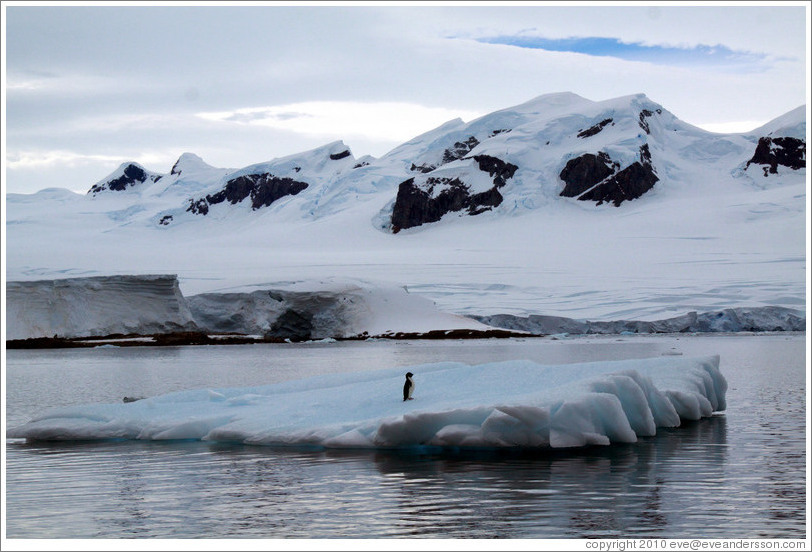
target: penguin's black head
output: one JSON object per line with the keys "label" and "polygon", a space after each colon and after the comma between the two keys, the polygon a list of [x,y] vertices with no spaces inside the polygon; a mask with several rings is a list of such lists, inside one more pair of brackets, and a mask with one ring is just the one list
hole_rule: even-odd
{"label": "penguin's black head", "polygon": [[414,375],[411,372],[407,372],[406,375],[407,379],[409,377],[411,377]]}

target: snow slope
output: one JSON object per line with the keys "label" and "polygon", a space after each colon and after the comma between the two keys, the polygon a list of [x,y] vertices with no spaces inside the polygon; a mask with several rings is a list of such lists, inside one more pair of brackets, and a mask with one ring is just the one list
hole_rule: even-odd
{"label": "snow slope", "polygon": [[[45,440],[130,439],[162,440],[189,439],[268,445],[303,445],[333,448],[448,447],[498,447],[562,448],[637,442],[638,437],[654,436],[658,427],[679,427],[681,420],[696,420],[725,409],[726,380],[719,370],[719,357],[679,358],[674,357],[545,367],[525,360],[470,366],[456,362],[324,376],[260,387],[184,391],[128,403],[83,405],[51,409],[24,425],[7,430],[7,437]],[[402,376],[407,370],[415,373],[415,401],[401,401]]]}
{"label": "snow slope", "polygon": [[[687,124],[642,94],[596,102],[566,93],[547,95],[469,122],[453,120],[400,146],[380,158],[356,158],[342,141],[309,151],[239,169],[214,169],[192,154],[184,154],[168,174],[153,173],[122,191],[109,190],[109,183],[123,176],[126,164],[98,184],[107,189],[84,195],[51,189],[28,195],[7,195],[7,279],[24,280],[90,275],[176,273],[185,296],[221,291],[262,282],[317,281],[327,278],[374,281],[429,298],[442,310],[459,314],[547,315],[596,320],[654,320],[732,308],[778,307],[805,310],[805,282],[807,171],[778,164],[774,174],[767,163],[749,163],[762,139],[770,138],[765,154],[782,154],[779,138],[801,139],[807,131],[803,106],[748,134],[712,134]],[[394,210],[419,212],[410,222],[435,220],[393,231]],[[637,193],[623,196],[623,182],[636,176]],[[569,184],[575,189],[591,184],[571,197],[560,196]],[[586,174],[581,182],[566,175]]]}

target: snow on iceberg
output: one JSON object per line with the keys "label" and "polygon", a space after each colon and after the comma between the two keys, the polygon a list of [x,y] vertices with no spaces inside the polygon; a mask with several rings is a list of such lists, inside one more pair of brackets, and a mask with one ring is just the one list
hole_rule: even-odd
{"label": "snow on iceberg", "polygon": [[[7,437],[39,440],[132,439],[155,440],[189,439],[264,445],[299,445],[339,448],[482,447],[561,448],[636,442],[639,437],[654,436],[658,427],[678,427],[682,420],[697,420],[725,409],[726,380],[719,370],[719,356],[696,358],[660,358],[562,365],[541,365],[528,361],[510,361],[472,366],[453,362],[343,374],[335,374],[259,387],[182,391],[128,403],[83,405],[53,409],[25,424],[7,431]],[[407,370],[413,372],[416,388],[413,402],[401,400],[402,379]]]}

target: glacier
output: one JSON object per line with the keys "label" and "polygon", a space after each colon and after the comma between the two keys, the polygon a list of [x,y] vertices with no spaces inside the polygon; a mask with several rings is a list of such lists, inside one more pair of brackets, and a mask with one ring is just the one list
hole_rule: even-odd
{"label": "glacier", "polygon": [[806,323],[804,311],[778,307],[735,308],[701,313],[692,312],[673,318],[652,321],[630,320],[594,321],[542,315],[518,316],[507,314],[463,316],[438,309],[436,304],[420,294],[410,293],[405,287],[370,281],[335,278],[276,282],[235,287],[186,297],[180,290],[177,275],[116,275],[112,276],[6,282],[6,339],[18,346],[18,341],[55,337],[77,344],[94,344],[82,338],[107,339],[129,335],[130,344],[157,344],[155,336],[188,332],[218,336],[245,337],[251,341],[266,340],[308,341],[327,339],[354,339],[376,337],[514,337],[522,335],[733,332],[752,331],[804,331]]}
{"label": "glacier", "polygon": [[330,278],[281,282],[244,286],[186,297],[181,293],[176,275],[114,275],[106,276],[6,282],[6,340],[21,340],[54,337],[71,340],[119,335],[151,336],[181,332],[204,332],[212,334],[235,334],[301,341],[333,338],[337,339],[461,330],[485,332],[495,329],[470,318],[438,310],[433,302],[401,287],[368,281]]}
{"label": "glacier", "polygon": [[[727,383],[719,368],[719,356],[691,358],[667,357],[561,365],[544,365],[518,360],[476,365],[448,362],[406,367],[394,367],[348,374],[332,374],[258,387],[187,390],[130,402],[70,406],[51,409],[22,425],[7,430],[7,438],[35,440],[192,440],[274,446],[300,446],[324,448],[432,450],[494,448],[564,449],[635,442],[640,438],[655,436],[658,428],[678,427],[682,421],[699,420],[726,409]],[[402,377],[408,371],[414,374],[416,389],[413,402],[401,400]]]}
{"label": "glacier", "polygon": [[120,334],[150,334],[198,330],[174,275],[116,275],[46,280],[6,282],[5,308],[6,316],[6,340],[56,336],[66,338]]}

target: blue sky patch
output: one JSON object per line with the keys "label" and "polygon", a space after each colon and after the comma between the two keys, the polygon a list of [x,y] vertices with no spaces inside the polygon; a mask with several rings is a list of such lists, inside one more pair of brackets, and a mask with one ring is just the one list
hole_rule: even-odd
{"label": "blue sky patch", "polygon": [[701,45],[690,47],[678,47],[655,45],[647,45],[637,42],[624,42],[616,38],[594,37],[577,37],[557,39],[529,36],[514,36],[505,35],[475,39],[482,43],[508,45],[524,48],[537,49],[554,52],[570,52],[595,56],[612,57],[630,61],[648,62],[661,65],[684,66],[704,66],[720,69],[725,68],[743,70],[757,70],[766,57],[762,54],[732,50],[725,46],[719,45],[715,46]]}

